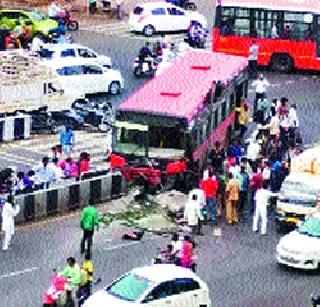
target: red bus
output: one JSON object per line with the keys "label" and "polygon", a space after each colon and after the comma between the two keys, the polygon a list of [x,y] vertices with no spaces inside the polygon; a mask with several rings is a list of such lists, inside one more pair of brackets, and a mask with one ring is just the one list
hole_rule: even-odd
{"label": "red bus", "polygon": [[320,10],[319,1],[309,0],[217,0],[215,23],[213,31],[213,43],[212,50],[216,52],[223,52],[229,54],[245,56],[249,56],[249,49],[254,39],[259,46],[258,65],[266,66],[270,65],[275,71],[288,72],[294,68],[303,69],[320,70]]}
{"label": "red bus", "polygon": [[176,161],[182,158],[187,158],[191,161],[198,162],[200,167],[205,160],[208,146],[218,140],[224,145],[234,128],[235,114],[235,109],[247,97],[248,87],[248,74],[247,70],[248,62],[247,58],[206,51],[190,51],[179,58],[159,76],[152,79],[125,101],[118,106],[116,113],[115,130],[113,134],[113,152],[117,155],[124,157],[129,161],[141,157],[148,157],[158,162],[162,166],[166,166],[169,161]]}

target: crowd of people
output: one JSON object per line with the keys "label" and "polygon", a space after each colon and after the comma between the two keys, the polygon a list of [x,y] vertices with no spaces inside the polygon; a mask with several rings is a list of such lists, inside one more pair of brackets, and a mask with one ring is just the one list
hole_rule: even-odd
{"label": "crowd of people", "polygon": [[246,101],[242,104],[239,118],[240,132],[230,143],[227,148],[223,148],[218,140],[210,150],[202,179],[198,187],[189,193],[189,200],[185,208],[184,217],[194,234],[201,234],[201,224],[211,221],[212,225],[217,225],[217,219],[225,209],[225,220],[227,224],[232,225],[245,220],[249,214],[253,214],[252,229],[257,232],[259,219],[261,219],[261,234],[265,235],[267,231],[267,206],[275,201],[276,195],[280,191],[283,181],[289,173],[291,160],[302,152],[302,141],[299,129],[299,120],[296,103],[290,103],[286,96],[279,99],[273,98],[270,104],[267,94],[269,83],[262,74],[252,84],[256,91],[255,100],[253,106],[253,119],[257,124],[257,128],[245,143],[243,138],[245,134],[249,120],[249,105]]}
{"label": "crowd of people", "polygon": [[72,157],[73,148],[75,139],[74,137],[74,133],[68,126],[60,135],[60,144],[52,147],[50,152],[47,156],[43,157],[41,162],[30,170],[26,172],[21,171],[17,171],[15,167],[8,168],[0,172],[0,177],[1,193],[4,194],[15,195],[23,193],[29,193],[35,190],[46,188],[48,188],[50,184],[72,178],[78,178],[82,175],[90,171],[90,155],[86,152],[82,152],[77,159]]}

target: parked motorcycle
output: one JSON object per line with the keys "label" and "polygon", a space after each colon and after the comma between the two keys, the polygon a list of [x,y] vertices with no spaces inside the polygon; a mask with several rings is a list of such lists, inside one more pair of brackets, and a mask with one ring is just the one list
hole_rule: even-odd
{"label": "parked motorcycle", "polygon": [[60,12],[59,12],[56,17],[64,22],[64,23],[69,31],[75,31],[79,29],[79,22],[71,15],[69,11],[65,10]]}
{"label": "parked motorcycle", "polygon": [[133,72],[136,77],[149,76],[154,76],[158,66],[160,64],[161,60],[161,58],[146,58],[143,63],[140,62],[139,57],[136,57],[133,63]]}

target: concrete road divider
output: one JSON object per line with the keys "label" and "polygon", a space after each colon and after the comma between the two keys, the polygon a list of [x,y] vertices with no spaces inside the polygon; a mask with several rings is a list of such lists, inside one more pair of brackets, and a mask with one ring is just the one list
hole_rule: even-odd
{"label": "concrete road divider", "polygon": [[82,208],[92,199],[95,204],[109,201],[113,198],[117,198],[124,194],[125,182],[124,178],[118,174],[109,174],[95,176],[95,173],[87,179],[77,181],[73,180],[69,181],[64,181],[50,185],[48,189],[43,189],[27,193],[21,194],[15,196],[15,203],[20,205],[21,210],[15,220],[17,224],[25,222],[41,220],[41,219],[58,214],[62,214],[71,211]]}

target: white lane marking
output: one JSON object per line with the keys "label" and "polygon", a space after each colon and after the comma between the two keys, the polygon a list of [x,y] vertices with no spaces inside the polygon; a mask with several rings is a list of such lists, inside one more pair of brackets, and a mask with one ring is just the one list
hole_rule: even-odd
{"label": "white lane marking", "polygon": [[35,271],[39,269],[37,267],[33,267],[31,268],[26,269],[19,271],[17,271],[6,274],[0,276],[0,280],[1,279],[17,276],[22,275],[28,273],[34,272]]}

